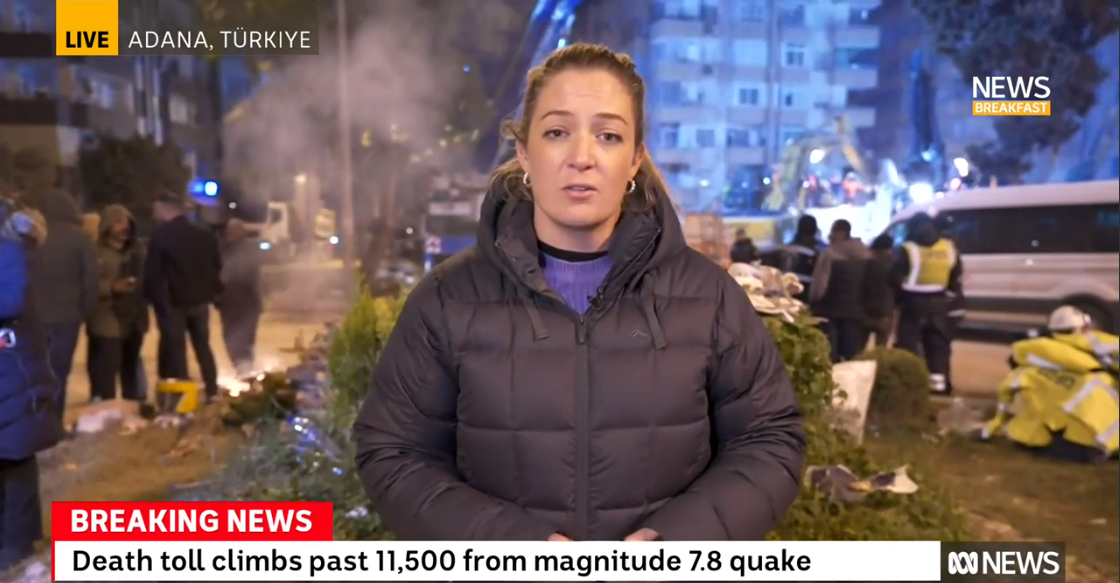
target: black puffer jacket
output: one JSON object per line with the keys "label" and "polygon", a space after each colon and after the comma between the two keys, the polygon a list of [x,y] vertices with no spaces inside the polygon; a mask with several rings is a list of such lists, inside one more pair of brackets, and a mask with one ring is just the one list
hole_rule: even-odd
{"label": "black puffer jacket", "polygon": [[625,214],[609,248],[615,266],[602,288],[601,301],[584,317],[573,312],[546,284],[539,263],[530,202],[492,193],[484,205],[478,245],[442,264],[412,292],[374,373],[372,389],[355,426],[360,477],[387,526],[403,539],[484,540],[543,540],[557,531],[578,540],[618,540],[645,526],[669,540],[760,540],[784,514],[798,492],[804,442],[800,415],[779,352],[742,291],[720,267],[687,247],[672,207],[664,201],[653,212]]}

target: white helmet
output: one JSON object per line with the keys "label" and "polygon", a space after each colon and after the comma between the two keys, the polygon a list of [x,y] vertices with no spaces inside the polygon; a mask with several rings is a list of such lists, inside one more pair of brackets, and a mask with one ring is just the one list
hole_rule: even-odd
{"label": "white helmet", "polygon": [[1091,320],[1089,316],[1074,306],[1064,305],[1055,310],[1050,314],[1047,326],[1049,330],[1062,330],[1081,331],[1089,327]]}

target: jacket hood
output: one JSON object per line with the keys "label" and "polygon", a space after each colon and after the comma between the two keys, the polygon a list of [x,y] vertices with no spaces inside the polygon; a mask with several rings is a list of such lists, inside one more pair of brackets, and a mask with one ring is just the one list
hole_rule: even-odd
{"label": "jacket hood", "polygon": [[130,223],[130,231],[125,243],[130,243],[135,239],[136,227],[135,221],[130,211],[122,205],[116,204],[110,204],[103,208],[99,216],[98,230],[99,240],[104,239],[108,234],[111,228],[116,222],[122,218],[127,218]]}
{"label": "jacket hood", "polygon": [[934,244],[940,239],[940,235],[937,229],[932,222],[926,221],[919,221],[909,231],[908,236],[908,240],[922,246],[929,246]]}
{"label": "jacket hood", "polygon": [[50,188],[39,192],[31,197],[35,206],[42,214],[47,223],[67,223],[82,226],[82,219],[80,210],[74,198],[68,193],[60,189]]}
{"label": "jacket hood", "polygon": [[863,242],[858,239],[849,239],[845,241],[840,241],[828,246],[834,253],[844,259],[869,259],[871,256],[871,252]]}
{"label": "jacket hood", "polygon": [[[533,225],[534,203],[511,192],[496,180],[482,203],[477,241],[480,252],[507,274],[536,292],[545,292],[548,287],[540,268],[538,243]],[[638,278],[687,248],[680,222],[667,196],[660,195],[653,208],[645,211],[624,212],[611,238],[608,250],[613,266],[605,284],[604,295],[617,294]]]}

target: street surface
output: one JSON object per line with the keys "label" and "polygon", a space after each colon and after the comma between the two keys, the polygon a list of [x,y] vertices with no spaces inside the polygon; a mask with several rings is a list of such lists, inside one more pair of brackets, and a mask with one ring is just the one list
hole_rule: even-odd
{"label": "street surface", "polygon": [[[954,343],[952,373],[954,386],[958,393],[974,395],[991,395],[1008,371],[1007,361],[1011,349],[1006,345],[964,341],[958,341]],[[309,342],[323,327],[329,316],[305,313],[301,315],[291,314],[286,311],[281,314],[274,311],[263,316],[258,333],[258,359],[262,365],[288,365],[294,362],[295,356],[282,350],[292,347],[296,337],[302,333],[305,341]],[[86,345],[83,332],[75,357],[74,368],[68,384],[68,403],[67,420],[71,421],[89,409],[89,384],[86,369]],[[221,326],[216,311],[212,310],[211,327],[211,345],[221,373],[229,374],[231,368],[221,337]],[[154,387],[158,333],[154,328],[146,335],[143,356],[150,383],[150,394]],[[193,378],[199,378],[195,359],[192,352],[188,357]]]}
{"label": "street surface", "polygon": [[[295,316],[287,314],[266,313],[262,318],[257,337],[257,360],[263,366],[288,366],[295,363],[296,355],[282,350],[294,346],[295,338],[302,333],[305,342],[310,342],[314,335],[322,331],[329,318],[321,315]],[[95,406],[88,405],[90,392],[86,359],[87,351],[84,330],[75,354],[73,370],[69,378],[67,400],[67,423],[72,422],[81,414],[94,410]],[[219,379],[232,373],[232,367],[221,338],[221,325],[216,310],[211,309],[210,342],[219,369]],[[153,396],[156,373],[156,357],[159,333],[155,328],[154,323],[146,336],[142,353],[149,382],[149,397]],[[193,380],[200,379],[196,359],[189,349],[188,360]]]}

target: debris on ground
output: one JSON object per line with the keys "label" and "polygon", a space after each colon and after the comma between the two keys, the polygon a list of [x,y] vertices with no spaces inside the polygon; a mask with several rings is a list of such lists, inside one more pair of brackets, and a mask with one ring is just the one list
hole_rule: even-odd
{"label": "debris on ground", "polygon": [[100,433],[104,431],[110,426],[118,423],[124,418],[124,413],[121,409],[114,407],[103,408],[103,409],[85,414],[79,417],[73,426],[73,433],[76,435],[88,435]]}
{"label": "debris on ground", "polygon": [[985,424],[984,413],[980,408],[969,405],[963,398],[957,397],[952,400],[951,405],[940,410],[937,415],[937,424],[940,435],[959,435],[973,437],[979,437]]}
{"label": "debris on ground", "polygon": [[863,479],[843,465],[833,465],[831,466],[809,466],[806,471],[806,480],[813,488],[826,494],[830,500],[841,502],[857,502],[874,492],[884,492],[903,495],[915,493],[919,487],[907,474],[908,467],[904,466]]}

